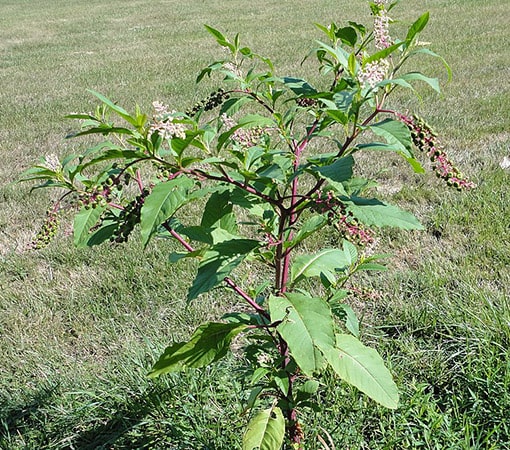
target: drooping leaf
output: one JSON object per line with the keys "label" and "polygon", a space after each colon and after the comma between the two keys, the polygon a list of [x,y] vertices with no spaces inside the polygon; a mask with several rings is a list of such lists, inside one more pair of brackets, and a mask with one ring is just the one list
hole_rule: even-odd
{"label": "drooping leaf", "polygon": [[399,77],[403,80],[407,82],[412,81],[422,81],[427,84],[437,92],[439,93],[441,92],[438,78],[431,78],[426,76],[419,72],[409,72]]}
{"label": "drooping leaf", "polygon": [[95,208],[91,208],[87,209],[83,207],[74,217],[74,224],[73,228],[74,242],[75,246],[80,247],[86,246],[88,240],[90,236],[90,229],[95,225],[96,225],[102,213],[105,211],[106,207],[101,207],[99,206]]}
{"label": "drooping leaf", "polygon": [[323,368],[324,360],[320,350],[334,348],[335,343],[333,319],[329,305],[323,299],[295,293],[288,293],[281,297],[271,296],[269,300],[269,306],[272,322],[282,321],[276,328],[287,343],[291,354],[298,365],[304,373],[311,376],[314,372],[318,372]]}
{"label": "drooping leaf", "polygon": [[410,230],[424,230],[423,226],[414,215],[407,211],[401,209],[397,206],[386,204],[376,199],[367,199],[356,197],[350,197],[349,201],[345,201],[348,210],[360,221],[365,225],[383,227],[387,226]]}
{"label": "drooping leaf", "polygon": [[148,375],[149,377],[153,378],[166,373],[179,371],[185,368],[200,368],[216,362],[227,354],[232,339],[247,328],[247,325],[238,323],[221,323],[211,322],[202,325],[195,331],[188,342],[175,343],[167,348],[153,367]]}
{"label": "drooping leaf", "polygon": [[368,127],[374,134],[385,138],[388,144],[393,147],[395,151],[399,152],[409,158],[414,157],[411,151],[412,147],[412,141],[411,134],[406,125],[399,121],[390,119],[386,119]]}
{"label": "drooping leaf", "polygon": [[247,429],[243,438],[242,450],[278,450],[282,447],[285,434],[285,420],[282,412],[279,407],[274,407],[262,411],[252,418],[248,425]]}
{"label": "drooping leaf", "polygon": [[389,408],[394,409],[398,406],[399,394],[391,374],[384,364],[383,360],[376,350],[366,346],[353,336],[345,334],[336,335],[337,344],[337,348],[325,351],[325,355],[330,365],[340,378],[354,386],[374,400],[384,406]]}
{"label": "drooping leaf", "polygon": [[182,206],[188,201],[187,191],[193,187],[194,183],[192,179],[185,177],[179,177],[156,185],[148,197],[146,197],[141,210],[140,222],[142,242],[146,246],[150,239],[161,225],[167,220]]}
{"label": "drooping leaf", "polygon": [[314,277],[319,277],[323,273],[332,273],[349,266],[349,262],[343,250],[335,249],[323,249],[314,254],[307,254],[298,256],[293,263],[291,267],[290,283],[294,284],[303,278]]}
{"label": "drooping leaf", "polygon": [[237,238],[223,241],[214,244],[206,251],[199,265],[197,275],[188,291],[187,300],[191,301],[204,293],[209,291],[223,282],[224,278],[229,276],[232,271],[259,245],[259,241],[254,240]]}

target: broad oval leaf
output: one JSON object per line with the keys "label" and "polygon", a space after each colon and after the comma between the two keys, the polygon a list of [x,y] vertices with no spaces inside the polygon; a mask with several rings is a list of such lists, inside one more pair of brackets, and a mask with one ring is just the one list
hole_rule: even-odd
{"label": "broad oval leaf", "polygon": [[242,450],[279,450],[283,444],[285,433],[285,420],[282,412],[279,407],[274,407],[262,411],[252,418],[248,425],[247,429],[243,438]]}
{"label": "broad oval leaf", "polygon": [[233,269],[237,267],[250,253],[253,250],[259,246],[259,241],[255,240],[237,238],[214,243],[205,253],[199,265],[197,275],[188,291],[187,300],[191,301],[204,293],[209,291],[223,282],[224,278],[229,276]]}
{"label": "broad oval leaf", "polygon": [[74,218],[73,235],[74,233],[74,244],[78,247],[82,247],[87,245],[87,242],[90,236],[90,230],[98,221],[102,213],[105,211],[106,207],[100,207],[87,209],[83,207],[76,215]]}
{"label": "broad oval leaf", "polygon": [[310,376],[314,373],[323,369],[324,361],[321,352],[335,347],[334,324],[330,307],[323,299],[310,297],[300,294],[288,293],[282,297],[270,296],[269,301],[269,306],[272,322],[281,321],[276,329],[287,343],[291,354],[298,365],[304,373]]}
{"label": "broad oval leaf", "polygon": [[412,147],[412,141],[411,134],[406,125],[399,121],[390,119],[386,119],[368,127],[372,132],[379,136],[384,137],[389,145],[393,147],[394,151],[402,153],[405,157],[412,158],[413,156],[411,151]]}
{"label": "broad oval leaf", "polygon": [[313,277],[319,277],[323,273],[331,273],[349,266],[349,260],[343,250],[335,249],[323,249],[317,253],[301,255],[296,258],[291,267],[290,282],[292,285],[304,278]]}
{"label": "broad oval leaf", "polygon": [[368,199],[357,197],[350,197],[349,201],[345,201],[348,210],[360,221],[365,225],[381,227],[389,226],[407,230],[424,230],[423,226],[414,215],[407,211],[401,209],[397,206],[386,204],[376,199]]}
{"label": "broad oval leaf", "polygon": [[166,373],[179,371],[185,368],[198,368],[206,366],[217,361],[226,355],[232,339],[247,328],[247,325],[238,323],[219,323],[211,322],[202,325],[195,331],[188,342],[175,343],[167,348],[153,367],[148,376],[153,378]]}
{"label": "broad oval leaf", "polygon": [[331,349],[324,352],[328,362],[340,378],[354,386],[374,400],[382,405],[391,409],[397,409],[399,398],[397,387],[393,380],[391,373],[386,367],[383,360],[376,350],[366,346],[353,336],[344,334],[336,336],[337,344],[337,348]]}
{"label": "broad oval leaf", "polygon": [[182,206],[188,201],[188,190],[194,185],[194,181],[186,177],[177,177],[175,179],[162,183],[156,185],[150,195],[146,197],[141,210],[140,222],[142,241],[145,247],[152,236],[162,224],[167,220]]}

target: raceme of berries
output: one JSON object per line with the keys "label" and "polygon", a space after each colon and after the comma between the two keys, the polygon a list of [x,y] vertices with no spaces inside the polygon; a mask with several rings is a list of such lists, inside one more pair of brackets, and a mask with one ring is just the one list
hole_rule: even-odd
{"label": "raceme of berries", "polygon": [[351,211],[348,211],[346,205],[340,201],[332,190],[327,192],[319,191],[314,198],[315,205],[314,209],[321,214],[326,214],[328,219],[329,224],[335,227],[345,239],[363,246],[370,244],[374,241],[373,234],[370,230],[361,225],[354,217]]}
{"label": "raceme of berries", "polygon": [[416,115],[409,117],[402,114],[397,114],[397,116],[410,130],[414,145],[420,150],[427,154],[432,164],[433,169],[438,177],[446,181],[447,185],[454,187],[458,190],[474,188],[475,184],[469,181],[451,161],[448,157],[444,148],[437,136],[437,133],[423,119]]}
{"label": "raceme of berries", "polygon": [[54,208],[47,211],[45,219],[39,231],[35,237],[31,244],[31,248],[36,249],[40,249],[46,247],[51,241],[56,234],[59,225],[58,212],[56,208]]}
{"label": "raceme of berries", "polygon": [[136,225],[140,223],[140,216],[142,207],[145,199],[150,193],[150,189],[144,189],[138,196],[124,207],[120,212],[118,219],[119,224],[114,234],[110,239],[111,242],[120,243],[126,242]]}
{"label": "raceme of berries", "polygon": [[217,107],[222,105],[231,95],[223,89],[221,88],[216,91],[212,92],[207,98],[202,100],[198,102],[190,109],[185,112],[187,116],[194,117],[200,110],[209,111]]}

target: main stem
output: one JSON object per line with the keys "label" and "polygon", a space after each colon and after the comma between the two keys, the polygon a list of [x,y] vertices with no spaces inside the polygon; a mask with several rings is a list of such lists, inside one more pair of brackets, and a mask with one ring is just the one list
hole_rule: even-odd
{"label": "main stem", "polygon": [[[288,208],[282,209],[280,220],[278,235],[278,245],[276,251],[276,292],[281,295],[287,291],[290,271],[290,264],[292,247],[285,248],[285,243],[293,240],[293,233],[292,228],[297,221],[299,215],[297,209],[298,202],[299,180],[298,172],[302,154],[310,141],[319,121],[317,118],[308,130],[306,136],[299,142],[294,141],[292,144],[292,150],[294,154],[293,168],[294,176],[291,187],[291,193],[290,204]],[[287,432],[290,442],[301,450],[304,436],[298,420],[296,408],[289,406],[285,413],[287,420]],[[285,370],[288,366],[290,362],[290,356],[288,346],[284,339],[280,335],[278,347],[282,360],[282,369]],[[293,386],[298,372],[293,372],[288,372],[289,388],[285,399],[289,405],[293,402]]]}

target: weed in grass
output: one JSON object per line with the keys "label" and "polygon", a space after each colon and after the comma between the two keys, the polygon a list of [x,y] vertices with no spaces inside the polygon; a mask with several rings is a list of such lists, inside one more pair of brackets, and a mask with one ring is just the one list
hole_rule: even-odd
{"label": "weed in grass", "polygon": [[[209,88],[196,91],[192,81],[197,68],[211,59],[209,42],[201,26],[205,22],[227,30],[240,30],[260,52],[275,55],[279,67],[294,69],[291,55],[308,43],[312,22],[324,22],[354,8],[351,1],[251,3],[248,10],[244,2],[192,2],[184,5],[166,1],[119,2],[49,2],[32,1],[2,2],[0,51],[1,81],[0,149],[4,160],[0,172],[0,343],[4,357],[0,370],[1,411],[2,422],[0,448],[13,449],[69,448],[76,433],[84,434],[110,419],[116,409],[131,418],[129,403],[150,390],[141,370],[139,379],[118,367],[133,367],[133,359],[146,368],[177,331],[174,323],[185,320],[190,330],[208,316],[209,302],[186,311],[173,288],[167,289],[166,275],[156,276],[142,288],[125,271],[139,262],[137,245],[118,250],[73,251],[69,238],[61,235],[59,245],[40,254],[19,253],[32,238],[29,225],[35,230],[48,202],[43,194],[29,196],[27,188],[6,186],[41,153],[67,153],[73,149],[63,138],[71,128],[60,119],[64,113],[82,108],[89,99],[85,92],[90,86],[114,96],[120,103],[130,104],[136,99],[160,99],[188,106],[187,98],[200,98]],[[510,57],[505,3],[498,1],[431,1],[426,4],[432,18],[422,40],[434,42],[434,50],[446,57],[453,69],[454,79],[444,87],[444,98],[420,103],[420,112],[448,136],[447,143],[458,163],[475,174],[478,190],[464,197],[438,198],[435,179],[417,180],[421,202],[409,191],[400,191],[394,201],[407,201],[431,230],[441,230],[441,239],[429,234],[415,235],[410,241],[394,233],[389,236],[394,251],[405,256],[397,267],[399,274],[380,277],[370,282],[393,295],[366,302],[363,330],[383,350],[387,345],[393,372],[398,374],[403,404],[396,414],[383,413],[371,404],[349,417],[346,412],[360,402],[359,395],[342,386],[336,398],[321,397],[326,405],[337,405],[340,397],[347,407],[322,416],[315,429],[334,430],[335,447],[357,449],[432,448],[509,449],[507,420],[497,413],[509,409],[508,390],[504,390],[509,371],[501,351],[505,341],[500,337],[481,339],[488,330],[508,331],[508,218],[507,173],[494,170],[508,153],[508,91],[500,79]],[[208,441],[188,426],[186,436],[172,436],[172,424],[189,420],[181,413],[184,407],[191,416],[197,404],[187,394],[187,384],[192,377],[214,387],[217,383],[200,372],[188,374],[172,407],[144,417],[141,425],[132,428],[133,443],[143,442],[141,433],[149,434],[148,449],[167,442],[169,448],[198,448]],[[463,373],[475,395],[458,379],[455,400],[446,392],[441,402],[452,407],[436,406],[439,397],[431,392],[429,371],[416,369],[415,357],[445,353],[436,364],[457,353],[452,372]],[[51,439],[44,438],[45,429],[23,414],[7,433],[4,424],[12,411],[24,411],[44,388],[50,386],[52,407],[44,415]],[[405,321],[415,324],[411,328],[433,327],[452,335],[449,346],[434,333],[407,348],[394,345],[401,339],[408,342],[403,328],[397,333],[389,329]],[[97,274],[114,274],[128,282],[115,296],[108,293]],[[494,403],[482,395],[491,389],[499,403],[492,423],[476,419],[472,407],[490,416]],[[217,432],[219,448],[236,448],[238,430]],[[410,0],[401,4],[404,25],[410,24],[416,10],[424,3]],[[112,421],[111,432],[119,432],[117,448],[133,448],[120,423]],[[65,332],[68,324],[59,325],[51,311],[58,311],[79,333],[78,339]],[[480,325],[488,300],[494,305],[493,318]],[[107,253],[116,257],[113,267],[95,263]],[[181,266],[176,278],[184,284],[192,274]],[[226,411],[232,410],[227,396],[219,398],[213,397]],[[107,411],[101,415],[84,406],[93,403]],[[479,334],[478,343],[465,340],[472,330]],[[65,364],[61,357],[81,343]],[[424,295],[415,295],[407,286],[412,282]],[[113,384],[104,378],[115,370],[118,374]],[[105,309],[105,292],[114,304]],[[70,393],[79,390],[91,394],[73,397]],[[444,421],[433,427],[439,411]],[[421,259],[409,257],[418,247]],[[93,346],[100,358],[87,354]],[[422,435],[433,429],[432,441]],[[136,39],[136,47],[121,44]],[[244,9],[242,17],[229,12]],[[106,394],[116,392],[116,403]],[[467,314],[456,315],[460,305]],[[384,323],[381,331],[371,325]],[[492,384],[483,383],[488,373]],[[346,417],[343,425],[335,418]],[[138,300],[147,306],[136,308]],[[309,448],[323,448],[314,442]]]}

